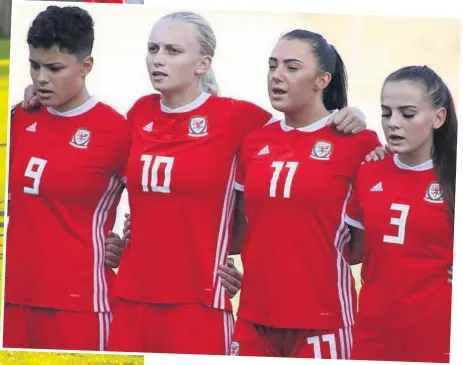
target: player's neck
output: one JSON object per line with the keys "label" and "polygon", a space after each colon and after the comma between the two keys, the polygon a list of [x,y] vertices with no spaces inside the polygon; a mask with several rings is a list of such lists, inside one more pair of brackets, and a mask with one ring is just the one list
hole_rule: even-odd
{"label": "player's neck", "polygon": [[54,110],[60,113],[64,113],[75,109],[86,103],[89,99],[90,95],[85,87],[82,91],[77,94],[74,98],[67,102],[59,106],[51,108]]}
{"label": "player's neck", "polygon": [[190,88],[180,93],[166,94],[161,94],[161,103],[167,108],[172,110],[180,108],[184,106],[188,105],[196,100],[202,93],[200,89],[196,87],[194,88]]}
{"label": "player's neck", "polygon": [[407,153],[399,153],[398,156],[399,160],[406,165],[411,166],[411,167],[420,165],[432,159],[432,152],[431,154],[432,146],[432,141],[431,144],[426,143],[419,148]]}
{"label": "player's neck", "polygon": [[323,104],[318,103],[315,105],[309,104],[300,109],[293,112],[289,112],[285,113],[285,121],[288,126],[295,128],[302,128],[310,125],[328,116],[330,113],[324,106]]}

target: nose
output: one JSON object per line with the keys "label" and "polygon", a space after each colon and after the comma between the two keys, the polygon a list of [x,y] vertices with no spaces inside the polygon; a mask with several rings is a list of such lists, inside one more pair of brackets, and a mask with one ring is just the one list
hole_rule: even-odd
{"label": "nose", "polygon": [[49,79],[48,78],[48,74],[44,68],[40,67],[39,72],[38,70],[38,75],[37,80],[40,84],[44,84],[48,83]]}
{"label": "nose", "polygon": [[388,127],[391,129],[395,129],[393,130],[400,128],[402,124],[402,120],[401,116],[396,114],[397,113],[393,113],[389,119],[388,123]]}
{"label": "nose", "polygon": [[277,83],[282,81],[283,79],[283,72],[282,67],[278,66],[272,71],[270,76],[271,80]]}
{"label": "nose", "polygon": [[162,52],[157,52],[153,54],[150,54],[150,60],[152,64],[156,67],[163,66],[165,63],[164,56],[163,58]]}

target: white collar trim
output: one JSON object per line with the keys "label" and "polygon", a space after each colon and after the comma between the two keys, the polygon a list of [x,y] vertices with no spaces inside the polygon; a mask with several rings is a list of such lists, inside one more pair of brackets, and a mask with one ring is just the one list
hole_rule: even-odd
{"label": "white collar trim", "polygon": [[428,170],[433,168],[433,163],[432,159],[429,160],[421,164],[414,166],[410,166],[400,161],[398,155],[394,153],[393,160],[394,162],[398,168],[406,170],[419,171],[423,171]]}
{"label": "white collar trim", "polygon": [[280,123],[282,130],[288,132],[288,131],[297,130],[303,132],[314,132],[319,130],[326,126],[326,125],[328,121],[331,116],[339,111],[338,109],[334,109],[336,110],[331,110],[329,115],[307,126],[299,128],[294,128],[290,126],[287,125],[285,120],[283,118]]}
{"label": "white collar trim", "polygon": [[74,117],[85,113],[95,107],[96,105],[99,101],[96,97],[92,96],[85,102],[85,103],[71,110],[64,112],[60,112],[50,107],[47,108],[48,112],[54,115],[60,116],[63,117]]}
{"label": "white collar trim", "polygon": [[171,109],[161,103],[161,110],[166,113],[183,113],[191,111],[199,107],[205,103],[209,98],[212,95],[203,91],[194,101],[184,106],[179,107],[177,108]]}

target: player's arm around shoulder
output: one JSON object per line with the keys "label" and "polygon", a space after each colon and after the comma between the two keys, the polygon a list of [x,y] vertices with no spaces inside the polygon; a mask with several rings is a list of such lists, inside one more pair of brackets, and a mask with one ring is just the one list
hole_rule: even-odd
{"label": "player's arm around shoulder", "polygon": [[384,146],[379,139],[377,134],[374,130],[366,129],[354,136],[355,142],[354,142],[359,152],[362,163],[371,162],[375,162],[384,160],[390,153],[388,146]]}
{"label": "player's arm around shoulder", "polygon": [[335,130],[342,134],[347,135],[356,135],[363,131],[367,127],[365,115],[359,108],[350,106],[346,106],[338,111],[332,113],[327,122],[327,125],[330,126]]}
{"label": "player's arm around shoulder", "polygon": [[244,136],[251,132],[278,121],[270,112],[259,106],[251,102],[242,100],[228,99],[229,105],[228,107],[232,109],[233,120],[238,131]]}
{"label": "player's arm around shoulder", "polygon": [[102,107],[100,117],[106,121],[105,126],[107,134],[107,146],[111,150],[107,152],[114,158],[113,163],[114,163],[113,168],[121,180],[125,178],[124,174],[130,151],[132,139],[132,132],[130,123],[126,117],[107,104],[102,104]]}

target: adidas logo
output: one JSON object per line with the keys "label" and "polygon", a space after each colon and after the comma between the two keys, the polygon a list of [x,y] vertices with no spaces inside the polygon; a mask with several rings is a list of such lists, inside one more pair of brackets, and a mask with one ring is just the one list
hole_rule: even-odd
{"label": "adidas logo", "polygon": [[143,127],[143,130],[149,132],[151,132],[153,129],[153,122],[151,122],[149,123]]}
{"label": "adidas logo", "polygon": [[32,132],[36,132],[37,122],[34,122],[34,123],[27,127],[26,130],[27,131]]}
{"label": "adidas logo", "polygon": [[270,153],[269,146],[267,145],[259,151],[257,155],[259,156],[261,155],[265,155]]}
{"label": "adidas logo", "polygon": [[378,191],[383,191],[382,182],[380,182],[378,183],[369,190],[373,192]]}

